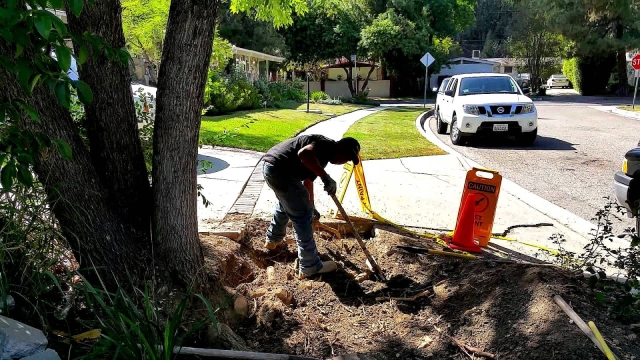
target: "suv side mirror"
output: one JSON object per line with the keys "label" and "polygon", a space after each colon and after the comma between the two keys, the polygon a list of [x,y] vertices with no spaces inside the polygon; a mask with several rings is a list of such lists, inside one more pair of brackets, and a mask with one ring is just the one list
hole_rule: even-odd
{"label": "suv side mirror", "polygon": [[433,87],[432,90],[434,92],[438,92],[438,88],[437,87]]}
{"label": "suv side mirror", "polygon": [[526,87],[522,89],[523,94],[526,95],[530,94],[530,88],[528,87]]}
{"label": "suv side mirror", "polygon": [[444,94],[447,96],[452,97],[454,93],[453,90],[446,90]]}

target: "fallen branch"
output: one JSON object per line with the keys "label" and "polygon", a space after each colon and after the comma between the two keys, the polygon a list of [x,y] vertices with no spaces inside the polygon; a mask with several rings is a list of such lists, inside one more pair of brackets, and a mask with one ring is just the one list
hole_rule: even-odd
{"label": "fallen branch", "polygon": [[399,301],[416,301],[418,298],[426,296],[430,294],[430,290],[426,290],[424,291],[419,293],[411,297],[376,297],[377,302],[378,301],[388,301],[392,300]]}
{"label": "fallen branch", "polygon": [[473,347],[465,344],[459,340],[452,336],[444,333],[438,327],[434,325],[434,327],[439,333],[443,334],[449,338],[453,343],[459,347],[464,351],[468,351],[478,356],[479,356],[491,359],[495,359],[496,357],[494,354],[486,352],[478,348]]}

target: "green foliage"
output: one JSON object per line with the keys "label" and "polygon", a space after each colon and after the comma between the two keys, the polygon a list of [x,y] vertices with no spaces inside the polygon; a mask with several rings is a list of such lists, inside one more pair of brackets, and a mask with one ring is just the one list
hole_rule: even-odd
{"label": "green foliage", "polygon": [[[640,259],[640,238],[633,228],[626,229],[622,234],[614,234],[612,230],[614,221],[619,221],[625,210],[614,201],[609,201],[602,209],[598,211],[594,219],[597,226],[589,242],[579,254],[566,250],[562,246],[565,241],[564,236],[556,235],[550,239],[559,247],[559,253],[551,257],[554,261],[572,270],[586,271],[592,275],[588,279],[588,284],[593,290],[596,301],[609,309],[612,316],[617,319],[627,323],[636,322],[640,320]],[[606,276],[606,269],[623,276],[620,281]],[[629,245],[619,246],[613,242],[622,238],[624,242],[629,241]]]}
{"label": "green foliage", "polygon": [[606,54],[599,56],[583,56],[577,57],[564,61],[562,71],[569,79],[576,90],[583,95],[593,95],[604,94],[610,77],[611,71],[615,65],[615,55],[612,54],[608,56]]}
{"label": "green foliage", "polygon": [[582,93],[582,83],[581,74],[578,70],[578,58],[570,58],[572,59],[567,59],[563,61],[562,69],[562,73],[568,78],[571,83],[573,87],[577,92]]}
{"label": "green foliage", "polygon": [[140,140],[148,172],[151,173],[152,168],[153,150],[153,136],[155,116],[155,97],[150,93],[145,93],[143,89],[139,88],[134,94],[134,96],[138,97],[139,101],[134,102],[139,130]]}
{"label": "green foliage", "polygon": [[237,67],[234,67],[232,72],[227,76],[220,75],[217,71],[210,71],[205,90],[204,101],[206,115],[217,115],[229,113],[238,110],[245,110],[257,108],[260,104],[260,98],[258,93],[253,85],[248,79],[246,74]]}
{"label": "green foliage", "polygon": [[233,13],[237,13],[241,12],[248,13],[252,13],[256,19],[273,23],[275,27],[280,28],[286,25],[290,25],[293,21],[292,16],[293,12],[300,14],[306,13],[307,9],[307,2],[304,0],[278,0],[273,3],[267,2],[266,4],[264,0],[230,0],[230,8]]}
{"label": "green foliage", "polygon": [[[10,188],[0,189],[0,260],[0,309],[3,315],[8,316],[38,328],[46,328],[48,324],[47,313],[53,312],[62,295],[58,282],[53,272],[58,276],[65,278],[64,272],[60,273],[60,269],[68,268],[71,264],[71,255],[65,251],[66,243],[46,201],[44,190],[39,182],[35,181],[32,185],[15,184]],[[8,294],[15,298],[19,306],[12,310],[5,307]]]}
{"label": "green foliage", "polygon": [[[96,288],[85,281],[76,289],[83,294],[88,306],[96,315],[98,320],[92,327],[101,329],[101,335],[88,354],[79,359],[109,358],[114,359],[161,359],[168,360],[178,358],[173,352],[175,347],[180,348],[184,341],[195,335],[209,325],[217,329],[216,314],[221,308],[214,309],[206,298],[198,294],[189,294],[177,299],[174,306],[170,308],[154,297],[147,288],[132,298],[124,290],[120,289],[114,294]],[[208,315],[202,319],[187,320],[187,312],[194,307],[194,300],[201,302]],[[142,296],[140,305],[135,299]],[[164,314],[163,307],[169,313]]]}
{"label": "green foliage", "polygon": [[[28,104],[26,100],[37,86],[47,86],[65,108],[70,109],[72,105],[72,94],[76,94],[81,103],[90,103],[93,97],[91,89],[83,81],[71,81],[67,74],[73,56],[80,65],[87,59],[84,55],[91,50],[97,53],[103,53],[112,61],[128,62],[129,56],[125,50],[112,48],[101,39],[87,31],[81,35],[69,33],[64,23],[36,1],[25,1],[32,8],[28,9],[16,7],[16,3],[7,3],[5,7],[0,8],[0,35],[8,48],[15,54],[12,58],[0,56],[0,66],[12,73],[16,74],[24,96],[16,98],[0,97],[0,116],[3,120],[0,124],[0,184],[7,190],[16,182],[30,187],[33,182],[31,167],[38,153],[44,149],[55,145],[63,156],[69,158],[73,155],[68,143],[58,139],[49,139],[46,135],[25,130],[19,123],[23,116],[28,116],[32,121],[39,122],[40,118],[34,108]],[[64,41],[69,35],[79,48],[78,55],[73,55]],[[81,0],[69,1],[69,6],[74,13],[80,14],[83,4]],[[46,51],[54,48],[55,53]]]}
{"label": "green foliage", "polygon": [[325,92],[321,91],[315,91],[317,92],[312,92],[310,97],[312,101],[317,103],[323,100],[326,100],[330,98]]}
{"label": "green foliage", "polygon": [[523,65],[518,71],[530,73],[532,81],[531,83],[532,91],[537,91],[539,86],[537,79],[541,78],[545,81],[544,73],[548,73],[550,69],[555,68],[562,54],[565,42],[563,38],[557,33],[550,30],[549,20],[547,13],[540,11],[536,8],[536,4],[525,0],[516,0],[514,3],[514,9],[518,12],[518,16],[509,28],[510,32],[510,37],[508,43],[508,47],[511,56],[522,59]]}
{"label": "green foliage", "polygon": [[[170,0],[122,0],[122,24],[128,50],[135,56],[142,56],[156,65],[160,63],[170,6]],[[216,32],[213,44],[213,52],[211,62],[219,64],[224,68],[231,57],[231,45],[224,39],[219,37]]]}

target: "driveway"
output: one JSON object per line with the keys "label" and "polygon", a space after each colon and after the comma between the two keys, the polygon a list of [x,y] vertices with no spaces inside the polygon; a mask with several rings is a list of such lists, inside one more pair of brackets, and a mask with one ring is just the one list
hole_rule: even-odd
{"label": "driveway", "polygon": [[[581,97],[571,90],[551,90],[548,97],[536,102],[539,118],[538,139],[532,148],[520,148],[512,140],[484,139],[472,143],[465,147],[453,146],[460,153],[486,167],[500,171],[504,176],[539,196],[566,209],[587,220],[592,220],[596,214],[607,202],[606,197],[613,195],[612,189],[613,173],[621,168],[623,156],[630,149],[636,146],[640,137],[640,120],[626,118],[596,109],[598,106],[624,104],[628,100],[603,97]],[[633,226],[633,222],[625,216],[622,223],[615,225],[615,231],[621,231],[625,228]],[[448,135],[437,135],[446,143],[452,145]],[[430,128],[435,134],[435,120],[431,119]]]}

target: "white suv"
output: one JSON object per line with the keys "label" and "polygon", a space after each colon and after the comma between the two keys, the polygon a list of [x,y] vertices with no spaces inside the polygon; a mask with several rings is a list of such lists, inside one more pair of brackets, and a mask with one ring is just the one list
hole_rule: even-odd
{"label": "white suv", "polygon": [[470,138],[475,135],[492,134],[514,135],[520,144],[528,146],[532,145],[537,137],[537,110],[531,99],[524,94],[529,92],[527,87],[524,93],[510,75],[493,73],[456,75],[451,78],[443,95],[436,103],[435,115],[437,123],[437,132],[444,135],[450,125],[450,138],[454,145],[463,145]]}

